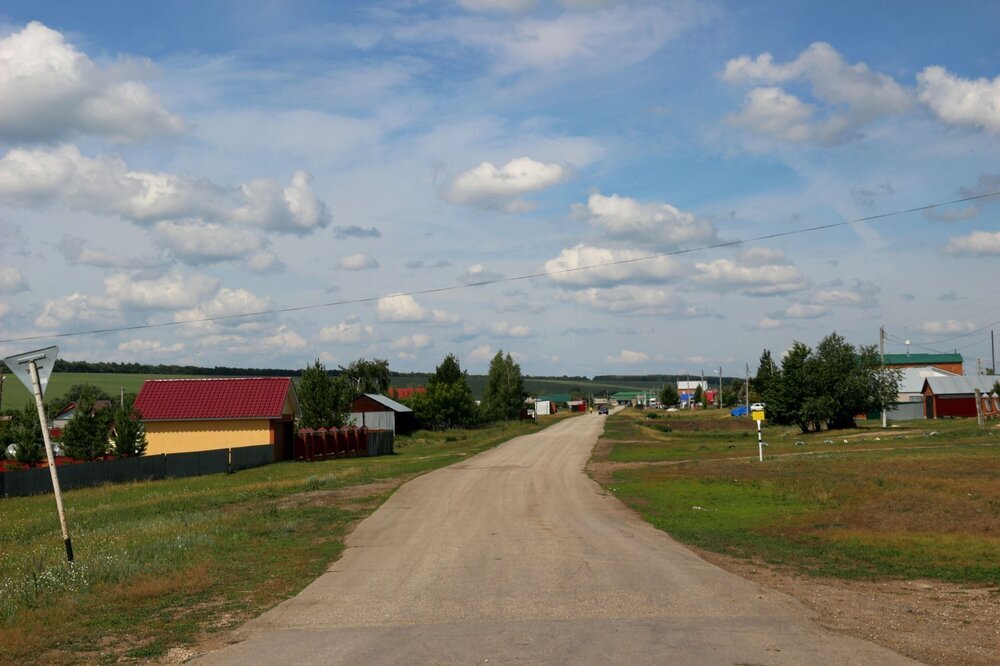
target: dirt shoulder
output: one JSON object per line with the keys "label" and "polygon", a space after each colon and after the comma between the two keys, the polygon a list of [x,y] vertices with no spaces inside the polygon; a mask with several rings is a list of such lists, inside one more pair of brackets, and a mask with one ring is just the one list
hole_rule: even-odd
{"label": "dirt shoulder", "polygon": [[[937,665],[990,665],[1000,663],[1000,589],[958,585],[929,580],[896,580],[875,582],[814,578],[771,567],[763,563],[734,558],[692,547],[690,548],[705,560],[721,568],[793,597],[817,614],[816,621],[833,631],[868,640],[925,663]],[[595,462],[606,458],[614,441],[600,440],[586,471],[600,483],[607,482],[615,470],[632,465],[612,462]]]}

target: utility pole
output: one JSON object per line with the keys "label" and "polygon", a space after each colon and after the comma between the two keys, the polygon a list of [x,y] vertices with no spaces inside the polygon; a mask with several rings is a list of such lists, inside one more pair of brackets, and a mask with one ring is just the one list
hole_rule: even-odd
{"label": "utility pole", "polygon": [[745,405],[749,414],[749,405],[750,407],[749,398],[749,365],[747,362],[746,367],[746,371],[745,394]]}
{"label": "utility pole", "polygon": [[717,401],[717,406],[720,410],[722,407],[722,383],[723,385],[722,376],[722,365],[719,368],[719,393]]}
{"label": "utility pole", "polygon": [[[879,335],[880,356],[882,373],[884,376],[885,370],[885,353],[884,349],[885,343],[885,335],[884,326],[880,326]],[[883,429],[887,428],[887,413],[884,405],[881,412],[881,421]]]}
{"label": "utility pole", "polygon": [[996,375],[996,364],[995,349],[994,332],[991,328],[991,344],[992,366],[994,375]]}

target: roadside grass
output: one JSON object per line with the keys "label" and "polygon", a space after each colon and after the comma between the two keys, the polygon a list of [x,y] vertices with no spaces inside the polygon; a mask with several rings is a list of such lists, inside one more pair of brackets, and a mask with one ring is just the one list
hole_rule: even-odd
{"label": "roadside grass", "polygon": [[104,486],[65,493],[65,505],[77,563],[66,564],[52,495],[0,500],[0,663],[107,663],[161,658],[170,648],[192,644],[205,634],[231,628],[295,594],[322,573],[342,552],[345,537],[355,524],[375,510],[405,480],[481,452],[511,438],[536,431],[569,415],[543,417],[540,424],[514,423],[472,431],[423,432],[397,439],[397,455],[305,463],[285,462],[232,474]]}
{"label": "roadside grass", "polygon": [[756,431],[746,440],[732,425],[716,420],[703,413],[666,420],[678,424],[666,438],[640,412],[629,410],[611,418],[615,439],[597,449],[592,463],[609,465],[603,484],[650,522],[681,541],[719,553],[785,567],[803,573],[852,579],[923,578],[1000,586],[1000,429],[979,430],[974,420],[908,422],[888,430],[868,425],[853,431],[801,435],[797,429],[765,428],[765,462],[757,460]]}

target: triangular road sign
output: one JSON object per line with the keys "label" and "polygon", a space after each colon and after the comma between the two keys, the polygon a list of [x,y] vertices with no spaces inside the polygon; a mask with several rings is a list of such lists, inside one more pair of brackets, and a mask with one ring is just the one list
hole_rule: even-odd
{"label": "triangular road sign", "polygon": [[44,395],[50,375],[59,351],[57,345],[46,348],[13,355],[5,358],[4,362],[7,367],[26,387],[30,393],[34,394],[34,390],[29,367],[30,362],[34,361],[38,372],[41,394]]}

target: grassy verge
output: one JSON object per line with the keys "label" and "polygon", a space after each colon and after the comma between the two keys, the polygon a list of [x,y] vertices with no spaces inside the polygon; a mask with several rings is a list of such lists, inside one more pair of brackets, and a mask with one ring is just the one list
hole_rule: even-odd
{"label": "grassy verge", "polygon": [[[60,663],[140,661],[162,656],[172,647],[192,643],[205,633],[230,628],[292,596],[323,572],[342,550],[345,536],[356,523],[371,513],[406,479],[449,464],[523,434],[538,431],[537,424],[519,423],[472,431],[426,432],[397,439],[397,455],[310,463],[280,463],[235,474],[106,486],[66,493],[65,502],[77,564],[66,564],[52,495],[0,500],[0,663]],[[563,414],[542,420],[542,428],[562,418]]]}
{"label": "grassy verge", "polygon": [[756,429],[749,419],[720,419],[710,412],[647,418],[643,412],[626,411],[609,419],[609,439],[597,448],[592,468],[601,482],[653,524],[684,542],[727,555],[761,561],[816,575],[858,579],[923,578],[1000,586],[1000,430],[979,430],[973,420],[911,422],[896,428],[859,427],[856,431],[802,435],[795,429],[765,427],[765,461],[758,461]]}

